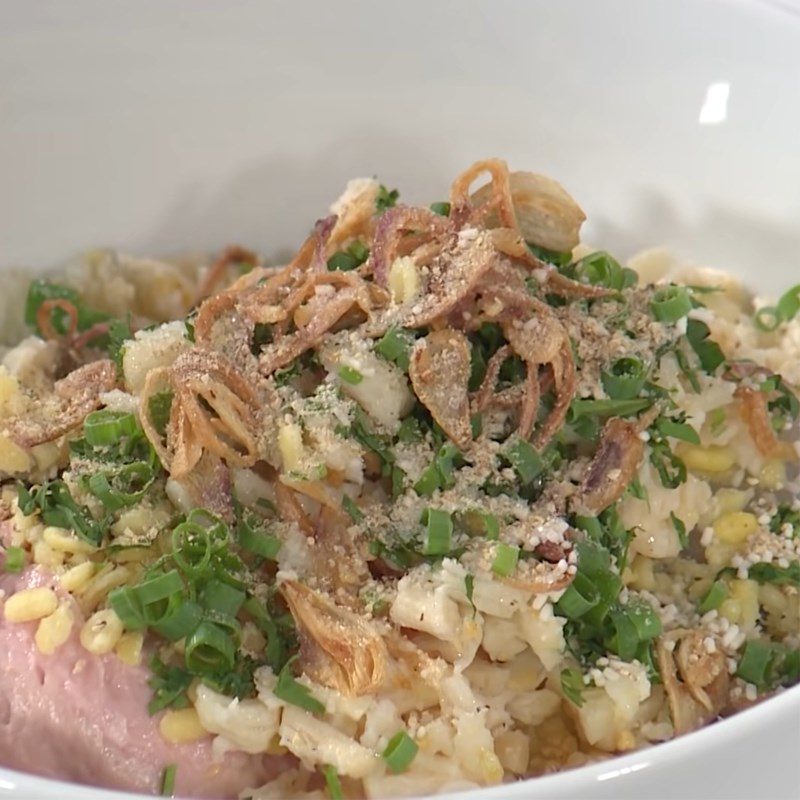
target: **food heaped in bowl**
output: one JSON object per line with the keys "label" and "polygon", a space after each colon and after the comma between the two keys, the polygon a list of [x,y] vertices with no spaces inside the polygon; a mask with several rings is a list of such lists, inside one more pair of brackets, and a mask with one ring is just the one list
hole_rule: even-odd
{"label": "food heaped in bowl", "polygon": [[36,333],[5,354],[2,371],[3,566],[0,662],[6,709],[0,729],[0,761],[7,766],[110,787],[208,797],[387,797],[484,786],[573,767],[673,738],[747,707],[800,679],[800,511],[796,446],[798,287],[759,310],[736,282],[720,273],[679,268],[657,253],[643,254],[627,266],[578,242],[584,213],[557,182],[489,159],[456,178],[448,200],[411,208],[375,180],[353,180],[286,267],[268,267],[243,247],[228,248],[211,266],[142,261],[111,253],[93,253],[59,280],[30,283],[24,317]]}

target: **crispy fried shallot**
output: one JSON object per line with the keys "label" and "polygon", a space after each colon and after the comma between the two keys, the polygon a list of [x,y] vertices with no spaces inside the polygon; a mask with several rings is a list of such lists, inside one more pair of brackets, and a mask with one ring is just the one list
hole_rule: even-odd
{"label": "crispy fried shallot", "polygon": [[577,494],[572,501],[573,510],[577,513],[587,515],[596,515],[620,498],[638,470],[644,451],[644,443],[640,437],[640,425],[636,422],[614,417],[606,422],[602,431],[599,446],[585,474]]}
{"label": "crispy fried shallot", "polygon": [[370,253],[367,263],[367,270],[372,272],[377,283],[382,286],[387,286],[389,267],[399,255],[408,253],[426,241],[433,239],[440,239],[452,231],[452,226],[449,220],[424,208],[399,205],[385,211],[377,223]]}
{"label": "crispy fried shallot", "polygon": [[467,338],[462,332],[448,329],[432,332],[417,341],[411,353],[409,368],[409,376],[416,396],[431,413],[434,419],[457,446],[462,449],[468,447],[472,439],[468,391],[471,363],[470,347]]}
{"label": "crispy fried shallot", "polygon": [[113,361],[105,359],[92,362],[76,369],[55,384],[53,394],[40,401],[30,413],[6,420],[5,426],[10,438],[22,447],[30,447],[46,442],[50,442],[80,425],[89,413],[101,406],[100,396],[116,386],[116,368]]}
{"label": "crispy fried shallot", "polygon": [[768,398],[766,394],[758,389],[740,385],[733,394],[740,402],[740,414],[760,454],[766,458],[780,457],[790,459],[797,458],[793,447],[788,442],[782,442],[777,436],[772,426],[769,413]]}
{"label": "crispy fried shallot", "polygon": [[251,267],[255,267],[259,260],[255,253],[240,246],[234,245],[226,248],[209,268],[208,272],[198,290],[196,298],[196,303],[208,297],[223,278],[228,268],[234,264],[245,264]]}
{"label": "crispy fried shallot", "polygon": [[388,652],[383,639],[363,617],[337,605],[325,596],[294,580],[286,580],[281,585],[280,590],[297,625],[300,641],[300,663],[305,672],[315,681],[348,696],[359,696],[377,691],[383,683],[387,668]]}
{"label": "crispy fried shallot", "polygon": [[[249,467],[258,459],[257,433],[261,410],[261,403],[254,387],[223,355],[214,351],[196,348],[178,356],[171,368],[151,371],[148,375],[140,399],[140,413],[143,429],[167,468],[175,478],[181,478],[196,466],[203,452],[209,452],[226,461],[228,466]],[[158,391],[162,391],[165,384],[174,392],[165,445],[149,417],[149,400]]]}
{"label": "crispy fried shallot", "polygon": [[[52,298],[42,302],[36,313],[36,323],[46,341],[68,338],[74,335],[78,326],[78,310],[72,302],[63,298]],[[58,333],[55,329],[52,322],[53,312],[57,309],[68,315],[69,325],[65,335]]]}

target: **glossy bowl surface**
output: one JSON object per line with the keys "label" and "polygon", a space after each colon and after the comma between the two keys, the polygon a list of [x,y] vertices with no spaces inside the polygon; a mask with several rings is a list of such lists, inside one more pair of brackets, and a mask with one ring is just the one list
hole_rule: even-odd
{"label": "glossy bowl surface", "polygon": [[[794,0],[628,0],[440,1],[296,3],[195,0],[140,0],[136,3],[5,0],[0,5],[0,267],[46,268],[88,247],[107,245],[143,254],[209,250],[236,241],[279,257],[298,243],[350,176],[377,174],[413,202],[441,199],[451,178],[474,159],[492,155],[557,178],[573,193],[589,215],[583,239],[625,256],[656,243],[699,263],[730,269],[765,294],[800,281],[800,8]],[[679,740],[581,770],[458,797],[505,798],[787,798],[800,796],[800,686],[745,713]],[[111,798],[111,793],[0,771],[0,799],[76,800]]]}

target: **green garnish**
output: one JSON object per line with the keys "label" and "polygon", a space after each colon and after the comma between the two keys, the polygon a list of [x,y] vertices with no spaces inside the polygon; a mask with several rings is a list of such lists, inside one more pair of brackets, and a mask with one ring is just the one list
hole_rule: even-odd
{"label": "green garnish", "polygon": [[295,656],[287,662],[278,675],[278,679],[273,692],[275,696],[291,704],[309,711],[314,714],[321,714],[325,712],[325,705],[312,695],[308,687],[296,681],[292,675],[290,669]]}
{"label": "green garnish", "polygon": [[564,668],[560,674],[560,684],[565,697],[577,707],[580,708],[584,705],[583,690],[586,688],[583,680],[583,676],[579,669],[572,668]]}
{"label": "green garnish", "polygon": [[635,271],[621,266],[618,261],[605,251],[597,251],[586,256],[564,271],[567,275],[585,283],[600,286],[619,291],[636,285],[638,277]]}
{"label": "green garnish", "polygon": [[686,338],[698,357],[702,368],[707,374],[714,374],[716,370],[726,360],[718,344],[710,338],[710,331],[707,325],[698,319],[687,319]]}
{"label": "green garnish", "polygon": [[338,772],[334,765],[326,765],[322,767],[322,772],[325,779],[330,800],[343,800],[344,796]]}
{"label": "green garnish", "polygon": [[783,567],[764,562],[753,564],[748,568],[748,577],[756,581],[760,584],[770,583],[776,585],[787,585],[800,588],[800,561],[796,560],[789,562],[789,566]]}
{"label": "green garnish", "polygon": [[423,513],[422,524],[426,527],[422,552],[425,555],[433,556],[446,555],[452,550],[453,521],[450,514],[440,509],[426,508]]}
{"label": "green garnish", "polygon": [[390,327],[381,339],[377,341],[374,347],[375,352],[386,360],[395,364],[407,373],[409,366],[409,356],[415,339],[412,333],[398,327]]}
{"label": "green garnish", "polygon": [[148,401],[148,412],[150,420],[156,430],[161,436],[165,435],[171,412],[171,409],[174,395],[172,391],[164,391],[153,394]]}
{"label": "green garnish", "polygon": [[436,214],[441,216],[448,217],[451,211],[451,203],[444,201],[434,202],[430,204],[430,210]]}
{"label": "green garnish", "polygon": [[727,584],[721,580],[715,580],[701,601],[698,608],[702,615],[712,610],[718,609],[727,597],[728,593]]}
{"label": "green garnish", "polygon": [[602,372],[601,379],[603,388],[611,400],[629,400],[637,397],[643,389],[649,370],[648,366],[640,359],[636,357],[631,356],[617,359],[607,371]]}
{"label": "green garnish", "polygon": [[519,558],[519,548],[502,542],[498,542],[492,566],[492,571],[496,574],[502,577],[507,577],[511,575],[516,568]]}
{"label": "green garnish", "polygon": [[800,284],[792,287],[782,295],[774,307],[763,307],[754,314],[754,323],[756,327],[765,332],[771,332],[777,329],[779,325],[792,320],[800,310]]}
{"label": "green garnish", "polygon": [[354,368],[345,365],[338,368],[338,375],[341,380],[351,385],[359,385],[363,380],[363,374]]}
{"label": "green garnish", "polygon": [[342,500],[342,507],[354,523],[358,523],[364,519],[364,515],[352,498],[345,494],[344,493]]}
{"label": "green garnish", "polygon": [[663,288],[656,290],[650,303],[650,308],[656,320],[667,323],[674,323],[687,315],[693,307],[690,295],[687,288],[673,284]]}
{"label": "green garnish", "polygon": [[397,189],[388,190],[385,186],[381,184],[376,195],[375,205],[377,213],[381,213],[389,208],[395,206],[399,197],[399,193]]}
{"label": "green garnish", "polygon": [[41,513],[42,521],[46,524],[75,531],[80,537],[95,545],[100,545],[104,531],[104,525],[93,518],[89,509],[76,503],[63,480],[46,481],[38,488],[29,489],[22,484],[18,484],[18,504],[21,512],[28,517],[38,509]]}
{"label": "green garnish", "polygon": [[389,741],[382,754],[383,759],[387,762],[388,769],[393,773],[397,774],[406,771],[415,757],[419,749],[417,744],[406,732],[401,730],[396,733]]}
{"label": "green garnish", "polygon": [[511,464],[523,484],[529,484],[542,474],[545,468],[545,462],[542,457],[529,442],[517,437],[504,449],[503,454]]}
{"label": "green garnish", "polygon": [[365,263],[369,255],[369,250],[361,241],[355,241],[345,250],[334,253],[327,261],[327,267],[328,271],[352,271]]}
{"label": "green garnish", "polygon": [[177,768],[176,764],[169,764],[163,771],[161,787],[161,796],[168,797],[173,797],[175,792],[175,787]]}
{"label": "green garnish", "polygon": [[22,571],[25,565],[25,552],[23,548],[16,546],[10,546],[5,549],[5,559],[3,569],[6,573],[18,573]]}

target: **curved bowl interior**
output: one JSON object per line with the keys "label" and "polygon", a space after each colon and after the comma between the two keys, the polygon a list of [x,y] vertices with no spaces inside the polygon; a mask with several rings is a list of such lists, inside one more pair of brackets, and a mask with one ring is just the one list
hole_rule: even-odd
{"label": "curved bowl interior", "polygon": [[[46,267],[88,247],[107,245],[143,254],[210,249],[235,241],[278,256],[298,242],[350,176],[376,174],[412,201],[440,199],[455,172],[479,157],[501,155],[513,165],[556,176],[588,212],[584,239],[626,256],[642,247],[660,243],[697,262],[731,269],[762,293],[774,293],[796,278],[800,235],[800,162],[795,141],[800,122],[800,15],[790,2],[655,0],[452,2],[293,4],[200,0],[109,5],[98,0],[71,2],[5,0],[0,11],[0,267]],[[582,770],[480,793],[483,798],[688,796],[708,797],[791,796],[800,784],[800,687],[747,712],[678,741]],[[109,798],[111,794],[0,771],[0,797]]]}

